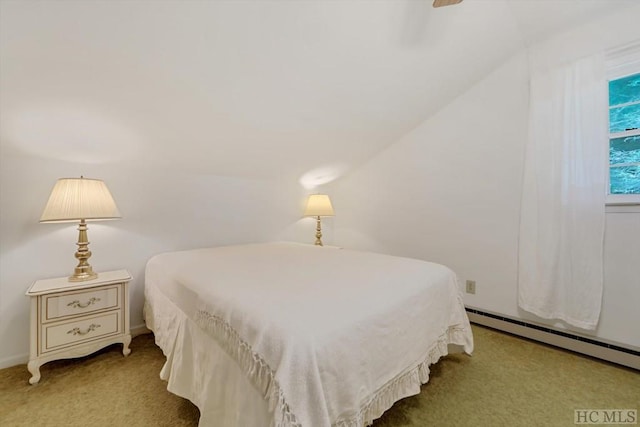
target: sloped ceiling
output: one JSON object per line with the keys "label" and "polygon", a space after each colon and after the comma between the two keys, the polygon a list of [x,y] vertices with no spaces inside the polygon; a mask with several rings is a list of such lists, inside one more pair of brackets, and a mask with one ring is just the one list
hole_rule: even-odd
{"label": "sloped ceiling", "polygon": [[0,135],[3,149],[17,149],[38,156],[88,163],[119,162],[214,174],[253,177],[299,175],[324,167],[348,169],[377,153],[458,96],[514,52],[533,41],[611,10],[633,4],[635,0],[467,0],[456,6],[432,9],[430,0],[346,1],[149,1],[17,1],[0,1]]}

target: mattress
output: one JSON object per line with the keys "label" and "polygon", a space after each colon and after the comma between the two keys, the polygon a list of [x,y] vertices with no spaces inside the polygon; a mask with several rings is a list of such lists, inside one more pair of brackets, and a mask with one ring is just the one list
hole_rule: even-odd
{"label": "mattress", "polygon": [[419,260],[343,249],[282,242],[209,248],[161,254],[148,260],[145,278],[145,320],[168,359],[160,375],[168,381],[169,390],[190,400],[201,409],[200,425],[249,426],[267,426],[358,427],[370,424],[396,401],[420,391],[420,385],[428,382],[429,366],[448,353],[451,344],[470,354],[473,349],[473,339],[454,272],[444,266]]}

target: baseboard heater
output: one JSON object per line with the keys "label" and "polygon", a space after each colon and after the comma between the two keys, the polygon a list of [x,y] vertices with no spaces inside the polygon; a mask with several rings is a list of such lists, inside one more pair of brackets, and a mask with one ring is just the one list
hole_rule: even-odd
{"label": "baseboard heater", "polygon": [[466,307],[466,311],[471,322],[544,343],[621,365],[640,370],[640,351],[617,344],[594,339],[564,331],[559,330],[488,312]]}

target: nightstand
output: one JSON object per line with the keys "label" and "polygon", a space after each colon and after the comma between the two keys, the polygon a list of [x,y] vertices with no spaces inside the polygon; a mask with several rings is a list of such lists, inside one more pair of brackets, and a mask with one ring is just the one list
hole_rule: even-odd
{"label": "nightstand", "polygon": [[67,277],[36,281],[25,294],[31,298],[31,324],[30,357],[27,370],[33,375],[29,380],[30,384],[36,384],[40,379],[40,366],[54,360],[86,356],[110,344],[123,343],[123,355],[127,356],[130,352],[129,345],[131,341],[130,331],[128,286],[131,276],[126,269],[100,273],[96,279],[80,282],[70,282]]}

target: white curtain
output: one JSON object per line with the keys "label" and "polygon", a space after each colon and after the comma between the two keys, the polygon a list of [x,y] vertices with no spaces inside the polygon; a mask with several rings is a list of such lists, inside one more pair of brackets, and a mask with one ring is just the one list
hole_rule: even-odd
{"label": "white curtain", "polygon": [[519,244],[518,303],[521,308],[542,318],[562,320],[572,325],[586,329],[596,329],[600,313],[603,283],[603,250],[608,151],[608,99],[607,84],[603,55],[582,59],[554,70],[538,73],[531,78],[529,136],[526,148]]}

